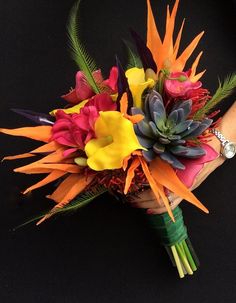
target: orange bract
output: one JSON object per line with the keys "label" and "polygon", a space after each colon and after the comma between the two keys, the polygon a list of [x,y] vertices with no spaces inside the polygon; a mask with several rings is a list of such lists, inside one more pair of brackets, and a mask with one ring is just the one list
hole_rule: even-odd
{"label": "orange bract", "polygon": [[26,189],[23,193],[25,194],[29,192],[52,182],[64,176],[67,178],[60,184],[53,194],[48,197],[58,203],[57,207],[63,207],[68,203],[76,196],[93,180],[93,176],[86,176],[80,167],[74,163],[73,155],[65,157],[63,153],[67,149],[54,141],[50,141],[52,128],[51,126],[38,126],[34,127],[26,127],[15,129],[0,129],[0,132],[10,135],[17,136],[21,136],[33,139],[34,140],[46,142],[47,143],[27,153],[19,155],[5,157],[4,160],[12,160],[25,158],[43,154],[47,155],[32,163],[14,169],[13,171],[28,174],[49,174],[40,181]]}
{"label": "orange bract", "polygon": [[[190,57],[195,49],[204,33],[202,32],[196,36],[193,40],[177,58],[184,25],[184,21],[183,21],[174,45],[173,43],[173,36],[174,32],[176,15],[178,7],[179,1],[180,0],[176,0],[175,4],[171,13],[170,14],[169,7],[167,7],[166,28],[165,35],[163,41],[162,41],[158,32],[153,14],[150,3],[150,0],[147,0],[148,11],[147,26],[147,45],[150,50],[157,65],[159,71],[166,68],[167,70],[176,72],[183,71],[187,61]],[[204,71],[196,75],[196,69],[200,59],[202,52],[201,51],[192,65],[191,70],[190,80],[194,82],[200,79],[205,71]]]}

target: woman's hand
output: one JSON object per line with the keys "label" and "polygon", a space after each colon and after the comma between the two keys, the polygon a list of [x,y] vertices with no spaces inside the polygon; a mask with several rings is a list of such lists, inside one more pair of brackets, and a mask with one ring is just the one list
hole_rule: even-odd
{"label": "woman's hand", "polygon": [[[191,191],[198,187],[215,169],[222,165],[224,161],[224,157],[220,156],[220,151],[221,145],[219,140],[214,136],[213,136],[208,144],[213,148],[219,153],[219,157],[212,161],[204,164],[203,168],[201,170],[196,177],[192,187],[190,189]],[[147,214],[160,214],[166,212],[166,209],[163,202],[160,206],[151,190],[146,190],[139,195],[139,198],[131,202],[134,207],[147,209]],[[222,132],[224,136],[234,142],[236,142],[236,102],[235,102],[228,111],[223,117],[220,124],[217,128]],[[174,209],[183,199],[173,194],[170,194],[168,197],[172,209]]]}

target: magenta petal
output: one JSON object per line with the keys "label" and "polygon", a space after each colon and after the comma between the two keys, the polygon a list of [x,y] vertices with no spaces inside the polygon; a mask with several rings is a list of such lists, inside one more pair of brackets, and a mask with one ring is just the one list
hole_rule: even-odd
{"label": "magenta petal", "polygon": [[73,153],[77,151],[77,148],[71,148],[69,149],[68,149],[63,152],[63,156],[66,157],[67,157]]}
{"label": "magenta petal", "polygon": [[87,99],[93,96],[94,94],[94,93],[91,87],[88,83],[83,72],[79,71],[76,74],[76,81],[75,92],[76,90],[77,99],[80,101]]}
{"label": "magenta petal", "polygon": [[112,91],[117,92],[117,87],[118,75],[118,71],[117,67],[114,66],[110,71],[110,74],[108,79],[103,82],[104,84],[112,89]]}
{"label": "magenta petal", "polygon": [[179,170],[177,171],[177,175],[182,182],[189,188],[191,188],[197,175],[203,167],[205,163],[212,161],[218,157],[219,155],[212,147],[206,144],[202,144],[202,148],[205,150],[206,154],[203,156],[197,159],[185,159],[181,160],[181,164],[182,162],[185,167],[186,168],[183,170]]}
{"label": "magenta petal", "polygon": [[116,102],[114,102],[109,94],[105,93],[101,93],[101,94],[96,95],[88,101],[85,105],[83,109],[85,109],[92,106],[96,108],[98,112],[101,111],[111,111],[116,110],[117,107]]}
{"label": "magenta petal", "polygon": [[67,146],[75,146],[75,144],[69,139],[71,138],[65,135],[62,136],[64,137],[61,137],[53,138],[56,142],[62,145]]}
{"label": "magenta petal", "polygon": [[94,139],[94,134],[95,136],[94,132],[90,131],[87,135],[85,140],[85,144],[87,144],[93,137]]}
{"label": "magenta petal", "polygon": [[93,72],[93,76],[97,84],[98,82],[99,84],[103,82],[103,78],[101,70],[99,70],[101,69],[97,70]]}
{"label": "magenta petal", "polygon": [[[199,89],[202,85],[203,84],[199,81],[195,82],[191,82],[189,78],[188,77],[188,72],[173,72],[172,74],[171,72],[169,79],[166,79],[164,83],[165,89],[168,94],[172,97],[176,98],[185,96],[188,91],[193,90]],[[182,77],[186,79],[183,81],[180,80],[181,76]]]}
{"label": "magenta petal", "polygon": [[74,89],[67,94],[60,96],[68,102],[72,104],[75,104],[79,102],[78,97],[77,97],[75,89]]}

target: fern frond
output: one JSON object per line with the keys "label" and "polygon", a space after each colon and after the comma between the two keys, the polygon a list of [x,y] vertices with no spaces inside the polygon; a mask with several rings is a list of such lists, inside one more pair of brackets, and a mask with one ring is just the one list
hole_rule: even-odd
{"label": "fern frond", "polygon": [[31,219],[13,229],[16,230],[27,225],[31,223],[39,220],[43,218],[47,215],[53,216],[54,215],[61,214],[65,214],[70,212],[74,212],[93,201],[95,199],[99,196],[108,191],[104,186],[98,185],[92,189],[83,193],[77,197],[78,198],[74,200],[63,208],[53,208],[51,211],[43,213],[40,215]]}
{"label": "fern frond", "polygon": [[90,190],[85,192],[78,196],[78,198],[74,200],[70,203],[65,206],[66,207],[60,208],[54,208],[53,212],[52,210],[52,215],[58,214],[61,213],[66,213],[74,211],[76,211],[80,208],[88,204],[99,196],[108,191],[104,186],[99,185]]}
{"label": "fern frond", "polygon": [[97,70],[97,69],[96,65],[94,61],[87,53],[81,42],[79,36],[78,38],[79,27],[77,19],[79,10],[80,0],[78,0],[76,4],[72,7],[71,11],[67,28],[70,46],[73,60],[74,60],[80,69],[82,71],[83,71],[86,77],[87,81],[92,88],[93,90],[96,94],[100,93],[100,89],[99,86],[93,76],[93,72]]}
{"label": "fern frond", "polygon": [[197,111],[194,116],[193,119],[198,120],[203,118],[205,114],[206,114],[211,110],[220,102],[224,99],[231,95],[236,87],[236,73],[231,74],[233,75],[228,75],[225,79],[223,83],[223,85],[219,79],[219,84],[218,88],[215,93],[212,97],[205,105],[205,106]]}
{"label": "fern frond", "polygon": [[129,41],[125,40],[123,40],[124,45],[125,45],[128,57],[127,69],[134,68],[132,67],[142,68],[142,63],[140,58],[136,52],[135,51],[133,46]]}

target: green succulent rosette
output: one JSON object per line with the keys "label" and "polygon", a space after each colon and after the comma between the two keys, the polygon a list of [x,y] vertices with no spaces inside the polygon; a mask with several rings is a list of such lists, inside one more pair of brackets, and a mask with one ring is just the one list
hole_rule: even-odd
{"label": "green succulent rosette", "polygon": [[211,124],[213,120],[205,117],[202,121],[195,121],[189,118],[192,107],[192,100],[177,101],[168,113],[164,105],[162,96],[157,91],[153,90],[146,97],[143,110],[133,107],[132,110],[132,114],[142,114],[145,118],[134,126],[137,137],[141,145],[147,149],[142,152],[147,162],[150,162],[158,156],[163,160],[167,162],[175,168],[183,170],[185,167],[179,159],[181,157],[194,159],[205,155],[204,149],[200,146],[186,146],[187,140],[195,139],[205,131]]}

